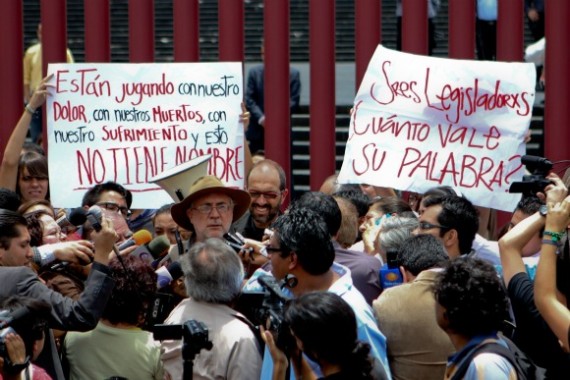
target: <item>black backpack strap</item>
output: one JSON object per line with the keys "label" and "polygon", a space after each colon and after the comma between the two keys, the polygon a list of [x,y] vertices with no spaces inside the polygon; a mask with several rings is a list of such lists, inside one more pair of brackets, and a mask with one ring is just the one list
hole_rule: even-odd
{"label": "black backpack strap", "polygon": [[517,364],[513,354],[508,348],[502,345],[495,340],[488,341],[485,341],[480,344],[464,355],[460,360],[453,375],[449,380],[462,380],[474,358],[481,353],[493,353],[503,357],[509,361],[518,374],[520,374],[520,369]]}

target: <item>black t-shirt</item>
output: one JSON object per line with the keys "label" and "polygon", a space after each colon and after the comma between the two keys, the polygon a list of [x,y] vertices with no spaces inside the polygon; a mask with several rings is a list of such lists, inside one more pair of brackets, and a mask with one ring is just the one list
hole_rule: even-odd
{"label": "black t-shirt", "polygon": [[547,379],[567,379],[570,372],[570,356],[563,351],[555,335],[550,329],[540,314],[534,303],[533,283],[526,272],[522,272],[513,276],[508,286],[508,294],[510,298],[516,323],[516,328],[513,340],[521,350],[525,352],[537,365],[547,369]]}
{"label": "black t-shirt", "polygon": [[233,227],[235,231],[239,232],[246,238],[252,239],[257,241],[261,241],[264,234],[265,228],[260,228],[256,227],[251,215],[248,211],[247,213],[235,222],[234,221]]}

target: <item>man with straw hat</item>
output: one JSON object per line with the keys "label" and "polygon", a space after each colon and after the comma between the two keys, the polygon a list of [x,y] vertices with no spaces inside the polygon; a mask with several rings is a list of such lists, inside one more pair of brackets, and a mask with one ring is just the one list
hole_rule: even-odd
{"label": "man with straw hat", "polygon": [[184,199],[171,207],[171,213],[174,220],[179,226],[193,232],[191,243],[204,241],[209,238],[221,238],[230,230],[231,224],[242,216],[248,209],[251,199],[249,194],[245,191],[225,186],[221,180],[214,176],[207,175],[199,178],[190,186]]}

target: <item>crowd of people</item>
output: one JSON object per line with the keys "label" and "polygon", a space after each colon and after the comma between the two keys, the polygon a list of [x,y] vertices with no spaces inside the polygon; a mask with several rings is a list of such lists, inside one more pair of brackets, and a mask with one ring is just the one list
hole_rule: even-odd
{"label": "crowd of people", "polygon": [[[570,370],[570,313],[567,302],[570,291],[570,245],[567,231],[570,227],[570,169],[563,178],[552,172],[545,178],[549,184],[535,194],[523,194],[508,225],[493,227],[493,210],[477,207],[454,187],[437,186],[420,195],[366,184],[339,184],[333,173],[319,189],[290,200],[285,170],[276,162],[260,156],[254,161],[245,141],[245,189],[232,188],[213,175],[205,175],[177,189],[181,199],[156,209],[131,209],[134,194],[118,182],[104,182],[88,189],[76,209],[60,209],[50,203],[47,157],[39,145],[26,143],[27,130],[52,89],[49,76],[36,85],[7,144],[0,166],[0,351],[0,379],[277,379],[467,379],[524,379],[531,372],[545,379],[566,379]],[[249,100],[240,118],[247,132],[250,116],[257,125],[248,133],[256,149],[263,150],[264,110]],[[298,102],[298,72],[291,72],[292,111]],[[263,87],[263,68],[257,68],[251,78],[251,94],[255,85]],[[436,11],[440,2],[429,1]],[[529,21],[536,16],[529,7]]]}
{"label": "crowd of people", "polygon": [[[260,159],[247,173],[245,190],[229,187],[213,175],[202,176],[182,190],[183,199],[155,210],[130,210],[134,194],[116,182],[105,182],[87,190],[77,210],[55,209],[51,204],[46,159],[40,150],[23,149],[23,131],[33,113],[26,109],[15,129],[2,162],[3,187],[0,193],[0,277],[4,285],[0,290],[0,300],[7,315],[26,309],[25,318],[14,318],[13,329],[5,330],[2,378],[11,379],[26,373],[33,379],[156,379],[171,378],[284,379],[288,377],[334,379],[522,379],[521,367],[509,352],[515,347],[550,379],[564,379],[570,369],[569,342],[570,313],[566,304],[570,255],[566,231],[570,223],[570,199],[565,181],[554,173],[548,175],[549,184],[541,193],[524,195],[514,211],[510,222],[494,240],[479,224],[488,225],[488,215],[452,187],[438,186],[422,194],[402,194],[390,188],[337,183],[335,174],[328,178],[319,191],[307,192],[284,209],[289,194],[284,169],[271,159]],[[133,238],[146,229],[169,242],[158,252]],[[30,100],[30,107],[41,107],[50,89],[47,81],[42,81]],[[179,329],[178,335],[157,340],[152,333],[157,322]],[[207,335],[202,346],[189,347],[197,338],[189,322],[202,323]],[[268,277],[274,280],[279,298],[268,308]],[[33,151],[41,165],[30,164],[27,157]],[[149,261],[136,252],[142,247],[153,257]],[[255,304],[241,302],[250,295]],[[245,110],[241,119],[247,124],[248,114]],[[77,224],[77,214],[87,216]]]}

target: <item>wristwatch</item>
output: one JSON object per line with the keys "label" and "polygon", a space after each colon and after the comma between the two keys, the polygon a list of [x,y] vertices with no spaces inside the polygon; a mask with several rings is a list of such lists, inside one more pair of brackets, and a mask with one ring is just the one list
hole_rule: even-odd
{"label": "wristwatch", "polygon": [[547,205],[541,205],[538,211],[539,211],[540,215],[545,217],[547,215],[548,211]]}
{"label": "wristwatch", "polygon": [[19,364],[13,364],[9,358],[10,357],[5,357],[4,360],[4,371],[9,374],[12,375],[17,375],[19,374],[30,365],[30,356],[26,356],[26,358],[24,362]]}

